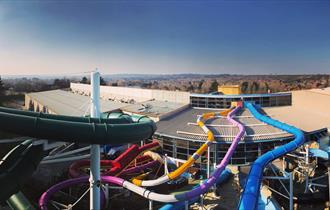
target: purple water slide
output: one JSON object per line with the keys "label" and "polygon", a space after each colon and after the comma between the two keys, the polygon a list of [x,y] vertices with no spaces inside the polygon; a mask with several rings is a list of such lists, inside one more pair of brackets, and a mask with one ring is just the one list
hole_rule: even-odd
{"label": "purple water slide", "polygon": [[[39,206],[41,210],[47,210],[47,204],[49,201],[52,195],[62,189],[80,184],[88,183],[89,182],[88,177],[89,179],[88,175],[83,177],[75,178],[66,180],[55,185],[50,188],[45,192],[44,192],[39,200]],[[130,168],[123,171],[123,174],[129,174],[138,172],[147,168],[149,168],[154,167],[160,163],[156,160],[155,160],[145,164],[135,167]],[[102,176],[101,178],[102,182],[110,184],[120,185],[121,187],[124,180],[120,178],[111,176]],[[101,196],[102,201],[104,201],[104,194],[102,194],[102,198]]]}
{"label": "purple water slide", "polygon": [[216,183],[217,176],[221,176],[220,175],[228,164],[228,163],[234,152],[239,142],[243,136],[245,132],[245,130],[244,126],[235,120],[233,119],[233,115],[242,107],[236,107],[235,109],[230,112],[227,116],[227,120],[231,122],[233,125],[238,127],[239,128],[239,132],[235,137],[225,156],[222,160],[219,165],[217,165],[215,170],[208,180],[204,182],[198,187],[190,191],[183,194],[184,198],[184,200],[188,200],[207,192],[208,189]]}
{"label": "purple water slide", "polygon": [[[53,194],[63,189],[81,184],[87,184],[89,183],[89,179],[88,175],[83,177],[75,178],[66,180],[55,185],[54,185],[45,192],[42,195],[39,200],[39,208],[42,210],[48,210],[48,209],[47,205],[49,201]],[[102,176],[101,179],[102,183],[114,184],[120,186],[122,186],[122,184],[124,180],[120,178],[111,176]],[[105,197],[104,193],[101,193],[101,205],[104,204]]]}

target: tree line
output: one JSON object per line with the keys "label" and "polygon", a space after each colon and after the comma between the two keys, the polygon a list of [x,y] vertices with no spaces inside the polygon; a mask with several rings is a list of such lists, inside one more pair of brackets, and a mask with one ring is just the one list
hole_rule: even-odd
{"label": "tree line", "polygon": [[[127,86],[144,88],[149,89],[156,89],[176,91],[186,91],[194,93],[208,93],[217,91],[219,85],[240,85],[242,93],[246,94],[275,92],[317,88],[324,88],[330,86],[330,75],[249,75],[222,75],[217,77],[213,77],[200,75],[200,77],[186,75],[186,77],[172,77],[170,76],[163,79],[134,78],[116,79],[110,79],[107,76],[107,80],[102,77],[100,79],[100,84],[103,85],[128,87]],[[28,78],[11,79],[1,80],[0,76],[0,95],[5,93],[6,91],[21,92],[35,92],[56,89],[64,89],[70,87],[70,82],[78,82],[84,84],[90,84],[90,78],[85,76],[80,78],[60,78],[50,79]]]}

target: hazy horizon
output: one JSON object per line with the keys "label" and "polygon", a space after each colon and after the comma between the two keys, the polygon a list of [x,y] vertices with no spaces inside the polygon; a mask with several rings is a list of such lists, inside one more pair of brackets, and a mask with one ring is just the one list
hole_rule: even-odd
{"label": "hazy horizon", "polygon": [[[326,73],[289,73],[291,72],[285,73],[261,73],[257,74],[241,73],[206,73],[200,72],[202,73],[193,73],[189,72],[183,73],[107,73],[101,70],[97,71],[101,73],[101,77],[103,75],[109,76],[113,75],[118,76],[122,75],[125,76],[132,76],[130,75],[137,76],[145,76],[143,75],[151,76],[155,76],[178,75],[199,75],[203,76],[214,75],[227,75],[236,76],[234,75],[243,76],[252,76],[256,75],[265,76],[283,76],[287,75],[289,76],[310,75],[330,75],[330,72]],[[30,77],[36,76],[45,77],[56,77],[65,76],[69,77],[89,75],[94,70],[90,70],[92,71],[65,73],[48,73],[32,74],[34,73],[28,74],[0,74],[1,77],[25,77],[23,76]]]}
{"label": "hazy horizon", "polygon": [[[144,79],[160,78],[168,76],[171,77],[178,77],[187,75],[188,76],[199,76],[203,77],[218,76],[216,77],[223,76],[244,76],[248,77],[253,76],[307,76],[326,75],[330,75],[330,73],[326,73],[320,74],[317,73],[313,74],[314,73],[306,74],[271,74],[273,73],[267,74],[229,74],[223,73],[225,74],[217,73],[180,73],[174,74],[176,73],[170,74],[147,74],[140,73],[142,74],[134,73],[115,73],[111,74],[107,73],[105,74],[101,72],[100,72],[102,77],[109,79],[113,76],[113,79],[128,78],[128,79],[135,78],[146,78]],[[30,78],[28,79],[35,78],[44,79],[67,78],[75,78],[88,77],[90,76],[90,72],[84,72],[86,73],[70,74],[66,73],[62,74],[34,74],[20,75],[18,74],[14,75],[8,74],[4,74],[0,75],[1,78],[6,79],[11,79]]]}
{"label": "hazy horizon", "polygon": [[0,75],[69,75],[92,71],[97,67],[104,74],[243,74],[247,75],[316,74],[330,74],[330,1],[292,1],[288,2],[278,1],[180,1],[40,1],[0,1]]}

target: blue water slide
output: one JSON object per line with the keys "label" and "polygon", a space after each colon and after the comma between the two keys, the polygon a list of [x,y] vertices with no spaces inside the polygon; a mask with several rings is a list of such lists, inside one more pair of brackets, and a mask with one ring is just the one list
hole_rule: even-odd
{"label": "blue water slide", "polygon": [[260,210],[282,210],[282,208],[281,207],[273,197],[268,197],[264,195],[261,194],[259,197],[258,201],[258,205],[257,209]]}
{"label": "blue water slide", "polygon": [[[183,202],[171,203],[167,204],[160,208],[159,210],[181,210],[185,209],[185,201],[181,201]],[[217,185],[220,185],[224,183],[229,179],[232,174],[231,170],[227,168],[226,168],[217,179],[216,181]],[[189,201],[189,205],[194,204],[192,203],[199,202],[197,201],[201,198],[198,196],[190,200]],[[200,185],[196,185],[194,188],[199,186]]]}
{"label": "blue water slide", "polygon": [[330,158],[329,148],[328,151],[327,151],[320,149],[316,149],[312,148],[310,149],[309,150],[309,151],[312,157],[316,157],[321,158],[325,160],[329,160],[330,159],[329,156]]}
{"label": "blue water slide", "polygon": [[252,114],[255,118],[263,122],[280,129],[292,134],[296,137],[294,140],[271,151],[269,151],[261,156],[252,164],[245,186],[244,190],[242,194],[238,208],[240,210],[256,210],[258,204],[258,200],[260,192],[260,188],[262,180],[264,168],[272,161],[294,150],[304,143],[305,140],[303,132],[297,128],[286,124],[268,117],[259,113],[254,104],[244,102],[245,106]]}

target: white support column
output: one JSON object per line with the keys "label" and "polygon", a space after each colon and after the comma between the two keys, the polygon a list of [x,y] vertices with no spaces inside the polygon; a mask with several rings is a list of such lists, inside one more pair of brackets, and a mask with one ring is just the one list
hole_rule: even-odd
{"label": "white support column", "polygon": [[[91,151],[90,174],[90,180],[89,178],[91,190],[90,191],[90,210],[100,210],[100,175],[100,145],[91,145]],[[99,118],[100,116],[100,75],[96,68],[96,71],[92,72],[91,75],[91,103],[92,101],[91,108],[91,117],[95,118]]]}
{"label": "white support column", "polygon": [[[303,192],[307,193],[309,190],[309,180],[308,171],[304,170],[305,180],[305,191]],[[306,152],[305,157],[305,163],[306,167],[310,168],[309,167],[309,145],[306,145],[305,148]]]}
{"label": "white support column", "polygon": [[164,159],[164,168],[165,174],[166,176],[169,172],[168,170],[167,159],[167,154],[165,154]]}
{"label": "white support column", "polygon": [[207,153],[207,178],[211,177],[210,176],[210,150],[211,144],[208,148]]}
{"label": "white support column", "polygon": [[330,167],[329,163],[327,167],[328,171],[328,188],[329,194],[328,207],[330,207]]}
{"label": "white support column", "polygon": [[189,210],[189,201],[187,199],[185,202],[185,210]]}
{"label": "white support column", "polygon": [[109,205],[110,200],[109,191],[110,193],[109,188],[109,184],[106,184],[104,190],[106,201],[106,202],[105,206],[108,207]]}
{"label": "white support column", "polygon": [[306,164],[307,166],[309,163],[309,145],[307,145],[305,146],[306,154],[305,158]]}
{"label": "white support column", "polygon": [[[199,209],[202,210],[204,209],[204,205],[203,194],[201,194],[200,197],[200,202]],[[201,183],[202,185],[202,180]]]}
{"label": "white support column", "polygon": [[289,191],[290,195],[289,196],[289,209],[292,210],[293,210],[293,174],[294,173],[290,172],[289,177],[290,181],[289,186],[290,184]]}

